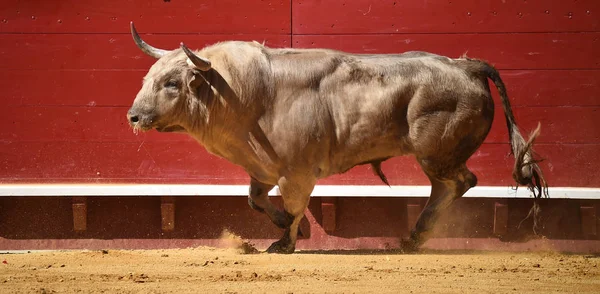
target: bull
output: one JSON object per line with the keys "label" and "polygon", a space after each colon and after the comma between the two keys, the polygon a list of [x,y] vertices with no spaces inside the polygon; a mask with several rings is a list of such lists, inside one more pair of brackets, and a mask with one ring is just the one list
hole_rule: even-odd
{"label": "bull", "polygon": [[[300,224],[317,180],[335,174],[344,173],[356,165],[369,164],[384,183],[388,184],[380,163],[392,157],[410,155],[414,156],[431,183],[431,194],[409,237],[401,242],[403,250],[416,250],[426,241],[440,213],[477,183],[477,177],[466,167],[466,162],[483,143],[490,130],[494,116],[494,104],[488,82],[489,78],[498,89],[506,119],[511,150],[515,158],[513,177],[517,184],[527,186],[537,198],[547,193],[547,184],[534,156],[532,145],[539,134],[540,126],[525,140],[517,127],[504,84],[497,70],[487,62],[465,56],[454,59],[430,53],[414,51],[397,54],[353,54],[327,49],[276,49],[254,42],[228,41],[215,44],[194,52],[182,43],[176,50],[166,50],[153,47],[142,40],[131,22],[131,32],[136,45],[145,53],[157,59],[143,79],[143,84],[127,114],[127,119],[135,131],[184,132],[197,140],[207,151],[243,168],[250,176],[248,204],[254,209],[267,215],[274,224],[285,230],[283,236],[266,250],[270,253],[294,253]],[[278,209],[268,198],[268,192],[277,185],[283,200],[283,210]]]}

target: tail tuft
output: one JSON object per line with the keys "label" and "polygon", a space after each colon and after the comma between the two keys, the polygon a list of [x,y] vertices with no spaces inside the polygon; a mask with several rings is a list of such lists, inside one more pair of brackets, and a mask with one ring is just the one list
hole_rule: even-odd
{"label": "tail tuft", "polygon": [[533,193],[535,198],[548,197],[548,186],[540,167],[538,164],[541,160],[534,157],[535,154],[532,147],[537,137],[539,136],[541,128],[539,122],[537,128],[530,134],[529,138],[526,142],[516,128],[513,129],[513,133],[511,137],[512,149],[515,159],[513,174],[513,179],[519,184],[527,187]]}

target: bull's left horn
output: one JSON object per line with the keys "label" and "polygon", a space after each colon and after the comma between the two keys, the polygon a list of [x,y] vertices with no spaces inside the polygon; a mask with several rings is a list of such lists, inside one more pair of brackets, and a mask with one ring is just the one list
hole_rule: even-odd
{"label": "bull's left horn", "polygon": [[185,46],[183,42],[179,44],[181,45],[180,46],[185,53],[188,57],[191,62],[200,70],[205,71],[209,70],[211,67],[211,63],[208,59],[198,56],[192,52],[189,48]]}
{"label": "bull's left horn", "polygon": [[131,33],[133,37],[135,43],[143,52],[152,57],[156,58],[160,58],[164,55],[170,51],[167,50],[159,49],[151,46],[142,40],[135,28],[133,21],[131,21],[130,24]]}

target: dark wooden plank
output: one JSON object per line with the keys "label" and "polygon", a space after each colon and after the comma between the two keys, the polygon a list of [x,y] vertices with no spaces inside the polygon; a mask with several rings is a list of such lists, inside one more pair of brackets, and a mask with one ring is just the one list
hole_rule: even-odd
{"label": "dark wooden plank", "polygon": [[[39,70],[0,70],[0,89],[4,90],[0,99],[4,105],[60,105],[101,106],[124,106],[129,107],[140,87],[140,82],[148,69],[128,70],[67,71],[55,70],[51,71]],[[600,70],[503,70],[500,74],[507,87],[509,96],[513,107],[526,106],[600,106]]]}
{"label": "dark wooden plank", "polygon": [[[4,110],[4,115],[0,116],[0,124],[4,126],[0,131],[0,140],[13,141],[100,141],[109,142],[113,141],[128,142],[155,141],[185,141],[192,140],[181,134],[162,134],[155,131],[135,135],[130,128],[126,119],[126,113],[129,107],[84,107],[6,106]],[[513,109],[518,124],[525,137],[536,127],[539,121],[542,125],[542,133],[537,142],[542,143],[600,143],[600,111],[600,107],[525,107]],[[491,143],[508,143],[507,130],[503,111],[498,100],[494,123],[486,142]]]}
{"label": "dark wooden plank", "polygon": [[[103,183],[186,183],[209,184],[247,184],[249,180],[243,169],[224,160],[208,154],[196,142],[158,142],[132,143],[64,142],[4,142],[0,154],[0,183],[35,182],[58,182],[67,183],[80,182]],[[551,186],[585,187],[600,187],[600,171],[597,167],[600,145],[596,144],[548,144],[540,144],[535,147],[537,152],[546,159],[541,165]],[[469,168],[477,175],[480,185],[510,186],[515,184],[512,178],[513,157],[509,155],[510,149],[507,144],[484,144],[473,156],[468,163]],[[397,157],[383,163],[383,169],[392,185],[429,185],[428,181],[413,157]],[[319,184],[358,185],[382,185],[380,181],[372,172],[367,165],[352,169],[344,175],[336,175],[319,181]]]}
{"label": "dark wooden plank", "polygon": [[331,48],[356,53],[397,53],[414,50],[427,51],[456,58],[466,52],[470,57],[488,60],[500,69],[596,69],[600,68],[600,38],[600,33],[552,33],[542,34],[532,33],[530,34],[389,34],[367,35],[299,35],[293,37],[293,46],[300,48]]}
{"label": "dark wooden plank", "polygon": [[293,1],[293,34],[337,34],[400,33],[453,33],[476,32],[565,32],[598,31],[600,27],[600,2],[593,0],[583,0],[547,1],[543,0],[511,1],[493,0],[489,1],[467,0],[394,1],[390,0],[379,1],[367,0],[343,1],[326,1],[305,0],[301,1]]}
{"label": "dark wooden plank", "polygon": [[[156,60],[144,54],[137,48],[129,34],[28,34],[1,34],[2,42],[0,42],[0,69],[139,69],[148,69]],[[179,34],[177,35],[146,35],[142,36],[146,41],[156,47],[167,49],[178,49],[180,42],[185,42],[187,46],[193,49],[198,49],[208,45],[227,40],[237,40],[266,42],[266,45],[274,47],[289,47],[290,35],[251,34],[245,35],[213,35]]]}
{"label": "dark wooden plank", "polygon": [[160,33],[185,33],[230,34],[253,33],[290,34],[290,1],[283,0],[275,1],[237,1],[233,0],[211,1],[178,0],[174,1],[118,0],[94,1],[65,0],[57,1],[35,1],[3,0],[0,4],[0,32],[25,33],[128,33],[129,21],[135,21],[139,29],[145,32]]}

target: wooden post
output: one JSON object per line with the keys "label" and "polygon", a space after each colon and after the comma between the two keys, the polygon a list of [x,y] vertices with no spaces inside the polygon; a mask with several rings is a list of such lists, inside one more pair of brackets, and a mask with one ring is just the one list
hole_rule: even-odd
{"label": "wooden post", "polygon": [[499,201],[495,202],[494,211],[493,234],[499,236],[505,235],[508,231],[508,206],[506,201]]}
{"label": "wooden post", "polygon": [[170,232],[174,230],[175,226],[175,198],[172,196],[161,196],[161,227],[164,232]]}
{"label": "wooden post", "polygon": [[597,226],[596,209],[594,205],[590,206],[580,206],[581,223],[581,227],[584,238],[588,238],[595,239],[597,235]]}
{"label": "wooden post", "polygon": [[409,232],[415,227],[417,221],[420,214],[422,210],[422,207],[420,202],[417,198],[416,200],[411,200],[406,203],[407,228]]}
{"label": "wooden post", "polygon": [[74,231],[79,232],[85,231],[87,228],[87,200],[85,196],[77,196],[72,198],[73,225]]}
{"label": "wooden post", "polygon": [[336,220],[337,214],[337,206],[336,208],[337,201],[337,197],[322,197],[321,200],[322,224],[323,228],[325,232],[330,233],[334,232],[337,226]]}

